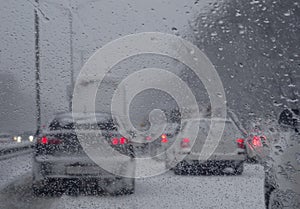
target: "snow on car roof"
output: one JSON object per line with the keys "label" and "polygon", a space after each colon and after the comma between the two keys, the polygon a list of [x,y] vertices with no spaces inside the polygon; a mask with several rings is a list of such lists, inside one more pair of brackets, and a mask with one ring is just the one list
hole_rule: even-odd
{"label": "snow on car roof", "polygon": [[55,117],[56,120],[62,121],[66,121],[72,122],[73,120],[80,121],[84,120],[91,121],[91,119],[92,119],[96,118],[97,122],[99,120],[103,120],[112,119],[111,115],[107,113],[102,112],[92,113],[72,113],[68,112],[66,113],[58,113]]}
{"label": "snow on car roof", "polygon": [[186,122],[193,121],[210,121],[223,122],[227,122],[225,123],[229,122],[233,122],[234,121],[229,118],[189,118],[191,119],[186,119],[183,121],[188,121]]}

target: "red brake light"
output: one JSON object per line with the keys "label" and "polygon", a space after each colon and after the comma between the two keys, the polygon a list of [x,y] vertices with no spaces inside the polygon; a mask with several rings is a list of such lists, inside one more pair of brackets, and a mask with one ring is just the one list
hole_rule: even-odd
{"label": "red brake light", "polygon": [[47,144],[48,142],[47,136],[46,138],[44,135],[41,139],[41,143],[43,144]]}
{"label": "red brake light", "polygon": [[47,143],[52,144],[60,144],[61,142],[61,140],[59,139],[52,139],[47,141],[49,142]]}
{"label": "red brake light", "polygon": [[161,142],[163,143],[167,143],[169,141],[166,139],[162,139]]}
{"label": "red brake light", "polygon": [[244,139],[240,138],[236,140],[237,144],[238,147],[244,149],[245,149]]}
{"label": "red brake light", "polygon": [[252,140],[252,144],[255,146],[262,146],[260,137],[258,136],[254,136]]}
{"label": "red brake light", "polygon": [[190,143],[189,145],[190,142],[190,139],[188,138],[184,138],[181,142],[181,147],[184,148],[190,147]]}
{"label": "red brake light", "polygon": [[121,137],[120,140],[120,144],[124,144],[127,143],[127,139],[125,137]]}
{"label": "red brake light", "polygon": [[167,143],[168,141],[166,134],[162,134],[161,137],[162,138],[161,141],[163,143]]}
{"label": "red brake light", "polygon": [[244,143],[244,139],[240,138],[235,141],[239,144],[243,144]]}
{"label": "red brake light", "polygon": [[191,141],[187,138],[184,138],[183,141],[183,143],[189,143]]}
{"label": "red brake light", "polygon": [[44,145],[47,144],[60,144],[61,142],[61,140],[60,139],[52,138],[48,139],[46,136],[43,136],[38,142]]}
{"label": "red brake light", "polygon": [[118,138],[113,138],[112,140],[112,144],[115,145],[117,145],[119,142]]}

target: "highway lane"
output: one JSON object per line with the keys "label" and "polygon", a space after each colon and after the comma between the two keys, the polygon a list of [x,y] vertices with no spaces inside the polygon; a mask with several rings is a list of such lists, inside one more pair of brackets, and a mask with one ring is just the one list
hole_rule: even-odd
{"label": "highway lane", "polygon": [[24,154],[26,155],[21,154],[21,155],[3,160],[0,160],[0,189],[18,177],[22,177],[22,176],[32,170],[32,154]]}
{"label": "highway lane", "polygon": [[[9,160],[9,162],[0,162],[2,174],[7,175],[1,177],[0,206],[1,209],[63,209],[85,208],[89,209],[110,208],[128,208],[132,209],[169,208],[253,208],[257,209],[264,208],[264,194],[263,192],[264,172],[262,167],[258,165],[250,165],[246,164],[244,173],[240,176],[176,176],[171,171],[164,174],[148,178],[136,179],[136,194],[125,196],[89,195],[82,193],[78,196],[71,196],[64,194],[62,196],[46,197],[35,197],[31,190],[32,181],[31,178],[31,156],[26,154],[26,157],[22,156]],[[11,171],[13,177],[8,177]],[[6,165],[8,169],[4,173],[5,167]]]}
{"label": "highway lane", "polygon": [[85,196],[75,197],[64,195],[56,202],[52,204],[51,209],[87,208],[91,209],[102,208],[126,208],[137,209],[144,208],[148,209],[153,208],[226,208],[253,208],[257,209],[264,208],[263,189],[263,184],[264,176],[262,167],[254,165],[246,166],[245,173],[241,176],[176,176],[171,172],[161,175],[149,178],[141,179],[137,179],[136,190],[136,194],[128,196],[112,197],[109,196],[105,197]]}

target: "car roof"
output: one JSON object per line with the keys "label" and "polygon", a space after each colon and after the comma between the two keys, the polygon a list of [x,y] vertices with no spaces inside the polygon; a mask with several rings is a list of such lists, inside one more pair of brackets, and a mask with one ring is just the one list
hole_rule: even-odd
{"label": "car roof", "polygon": [[55,116],[55,118],[70,118],[77,117],[75,118],[80,117],[78,118],[83,117],[95,117],[93,116],[98,117],[111,117],[111,114],[104,112],[87,113],[77,113],[67,112],[63,112],[61,113],[57,113]]}
{"label": "car roof", "polygon": [[229,122],[234,123],[234,121],[232,119],[228,118],[209,118],[203,117],[205,118],[196,118],[186,119],[183,121],[188,121],[186,122],[193,121],[214,121],[225,122]]}
{"label": "car roof", "polygon": [[103,112],[89,113],[79,113],[66,112],[62,113],[57,113],[54,118],[54,120],[60,121],[63,122],[73,122],[74,120],[84,122],[93,122],[95,118],[97,122],[98,121],[108,120],[112,119],[111,115],[107,113]]}

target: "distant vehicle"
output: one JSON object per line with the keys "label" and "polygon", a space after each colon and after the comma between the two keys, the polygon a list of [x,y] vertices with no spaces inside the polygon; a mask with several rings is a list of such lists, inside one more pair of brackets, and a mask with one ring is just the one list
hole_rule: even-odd
{"label": "distant vehicle", "polygon": [[133,145],[136,150],[140,150],[140,152],[136,153],[137,158],[138,157],[155,156],[163,152],[168,146],[168,145],[174,141],[174,137],[178,134],[180,127],[178,123],[167,123],[167,124],[161,135],[157,136],[157,134],[155,133],[150,133],[147,131],[142,135],[143,139],[142,140],[143,143],[133,143]]}
{"label": "distant vehicle", "polygon": [[4,132],[0,133],[0,143],[8,143],[13,141],[12,138],[11,134],[7,133],[2,133]]}
{"label": "distant vehicle", "polygon": [[[175,144],[170,153],[172,154],[167,154],[166,161],[166,167],[169,168],[173,167],[174,173],[177,174],[205,174],[209,173],[216,174],[242,174],[243,170],[243,164],[246,158],[246,153],[244,141],[242,133],[232,120],[202,118],[200,119],[196,119],[185,121],[183,122],[182,127],[180,143]],[[225,122],[225,127],[223,135],[217,147],[211,156],[205,161],[199,160],[199,156],[210,128],[211,119],[217,122]],[[193,145],[189,138],[185,138],[188,132],[193,132],[197,123],[199,123],[199,131],[196,139]],[[177,162],[177,159],[181,159],[185,158],[181,161]],[[173,163],[175,158],[175,164]]]}
{"label": "distant vehicle", "polygon": [[268,140],[265,134],[258,130],[254,130],[249,132],[247,138],[246,136],[245,142],[247,153],[247,161],[253,163],[258,163],[259,159],[263,156],[262,155],[267,155],[265,147],[268,148],[269,146]]}
{"label": "distant vehicle", "polygon": [[25,131],[27,132],[21,132],[23,133],[16,134],[12,137],[11,137],[13,141],[18,143],[25,142],[33,142],[34,140],[34,136],[33,132]]}
{"label": "distant vehicle", "polygon": [[[176,137],[178,134],[180,130],[180,127],[178,123],[168,123],[164,131],[161,135],[156,141],[157,146],[155,150],[157,152],[153,154],[155,155],[159,155],[160,153],[164,153],[166,149],[171,146],[174,142]],[[164,155],[162,155],[162,158],[164,158]]]}
{"label": "distant vehicle", "polygon": [[21,134],[20,135],[22,139],[22,141],[26,141],[33,142],[34,138],[34,133],[29,131],[25,131],[27,132],[24,132]]}
{"label": "distant vehicle", "polygon": [[21,143],[23,140],[22,134],[16,134],[14,135],[13,135],[12,139],[14,142]]}
{"label": "distant vehicle", "polygon": [[[33,160],[33,187],[34,193],[38,195],[43,194],[60,193],[66,190],[72,193],[78,193],[83,188],[91,183],[96,191],[103,191],[112,195],[119,194],[130,194],[134,193],[135,185],[135,179],[115,175],[101,168],[88,157],[80,143],[74,129],[75,125],[71,113],[57,114],[51,122],[48,129],[39,134],[36,142]],[[133,159],[134,155],[132,148],[127,139],[119,135],[116,125],[110,116],[104,113],[95,113],[97,123],[95,124],[90,120],[93,115],[85,114],[77,114],[76,118],[81,120],[80,125],[80,134],[87,135],[101,130],[102,135],[99,135],[99,140],[106,140],[108,144],[117,151],[130,157],[126,162],[121,161],[122,167],[116,169],[122,169],[127,175],[134,177],[135,171],[135,163]],[[104,158],[105,162],[112,162],[117,159],[112,159]]]}

